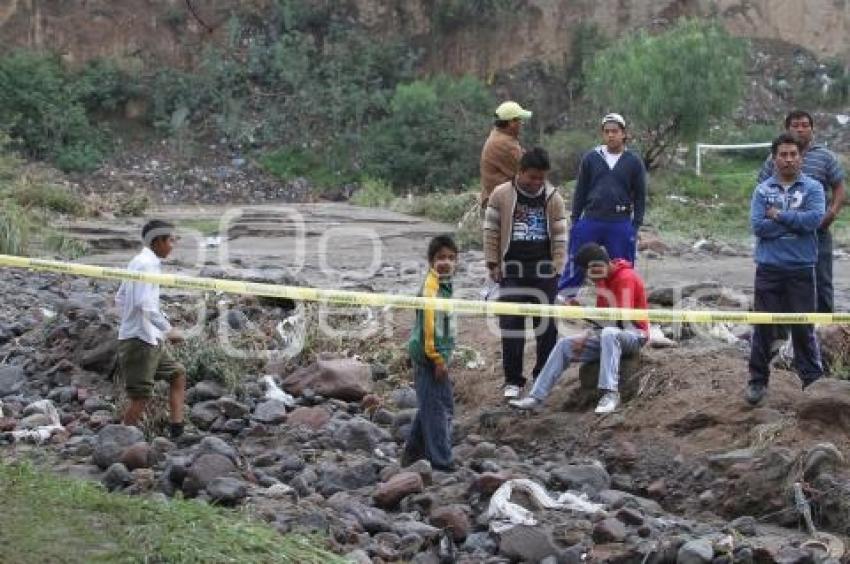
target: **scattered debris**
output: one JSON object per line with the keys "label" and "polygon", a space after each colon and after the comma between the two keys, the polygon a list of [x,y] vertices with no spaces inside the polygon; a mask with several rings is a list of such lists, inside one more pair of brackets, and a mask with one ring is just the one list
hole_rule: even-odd
{"label": "scattered debris", "polygon": [[537,522],[530,510],[510,501],[511,497],[515,491],[521,491],[529,496],[533,504],[540,508],[553,509],[564,509],[592,515],[604,511],[601,505],[589,502],[584,495],[578,496],[570,492],[563,493],[556,499],[551,498],[542,486],[531,480],[523,479],[508,480],[495,492],[491,498],[487,514],[490,521],[490,530],[497,533],[501,533],[517,525],[536,526]]}

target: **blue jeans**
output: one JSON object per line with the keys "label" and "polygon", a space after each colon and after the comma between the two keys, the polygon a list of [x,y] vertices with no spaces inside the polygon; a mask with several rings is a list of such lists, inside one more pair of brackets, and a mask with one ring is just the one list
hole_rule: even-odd
{"label": "blue jeans", "polygon": [[450,378],[440,381],[435,378],[433,363],[421,364],[414,361],[413,366],[418,409],[411,427],[405,450],[416,458],[423,455],[437,469],[450,467],[452,460],[451,433],[454,408],[453,399],[453,388]]}
{"label": "blue jeans", "polygon": [[583,336],[566,337],[559,340],[538,377],[529,395],[541,401],[546,398],[569,365],[574,361],[582,363],[600,360],[600,366],[598,387],[602,390],[618,391],[620,360],[622,356],[635,354],[646,341],[646,337],[637,332],[613,327],[605,327],[599,334],[588,337],[581,348],[576,351],[577,343]]}
{"label": "blue jeans", "polygon": [[574,297],[584,283],[585,275],[584,271],[576,265],[575,259],[580,248],[587,243],[597,243],[605,248],[611,259],[624,259],[634,265],[636,258],[636,232],[629,218],[618,220],[602,220],[587,218],[582,218],[571,228],[568,245],[568,260],[558,286],[558,290],[564,290],[568,297]]}

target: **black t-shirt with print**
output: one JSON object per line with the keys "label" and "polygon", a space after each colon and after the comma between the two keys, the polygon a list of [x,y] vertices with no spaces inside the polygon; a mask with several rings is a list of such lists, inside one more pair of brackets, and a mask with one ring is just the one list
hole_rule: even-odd
{"label": "black t-shirt with print", "polygon": [[530,196],[517,189],[517,200],[512,220],[511,240],[505,258],[505,276],[513,278],[548,276],[553,274],[552,256],[547,223],[545,191],[541,190],[537,196]]}

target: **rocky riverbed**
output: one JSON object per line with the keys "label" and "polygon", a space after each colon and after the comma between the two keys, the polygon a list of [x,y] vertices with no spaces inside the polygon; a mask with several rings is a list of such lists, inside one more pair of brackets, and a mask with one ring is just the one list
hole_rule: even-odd
{"label": "rocky riverbed", "polygon": [[[672,348],[647,350],[628,375],[633,396],[619,413],[600,419],[589,411],[587,394],[571,371],[541,412],[524,416],[506,409],[499,398],[499,340],[481,317],[461,320],[461,354],[454,371],[457,409],[453,442],[458,469],[450,474],[433,470],[424,460],[402,469],[397,458],[417,403],[402,353],[411,312],[359,311],[345,318],[346,338],[310,332],[317,312],[305,305],[230,296],[164,292],[165,309],[176,323],[196,331],[180,357],[190,368],[186,434],[174,442],[165,437],[162,416],[150,416],[141,430],[115,424],[124,398],[114,380],[116,317],[111,305],[116,283],[5,269],[0,284],[0,433],[3,460],[29,460],[125,494],[167,498],[179,495],[226,506],[245,507],[277,530],[326,534],[333,550],[357,562],[792,562],[837,561],[841,554],[837,541],[850,531],[850,480],[844,462],[850,443],[850,383],[835,379],[820,382],[804,393],[792,373],[778,369],[765,406],[750,410],[740,398],[746,370],[746,326],[715,332],[663,326]],[[248,231],[231,239],[232,249],[244,244],[230,269],[203,262],[201,274],[251,277],[258,280],[414,293],[420,273],[402,268],[442,226],[400,216],[379,230],[385,243],[378,276],[357,281],[355,243],[343,240],[326,251],[342,277],[322,282],[315,265],[296,275],[287,271],[287,239],[274,240]],[[653,300],[660,308],[690,297],[712,307],[727,307],[746,292],[748,258],[708,254],[698,268],[723,274],[725,284],[671,285],[689,261],[671,252],[661,258],[643,260],[653,279]],[[802,527],[792,492],[799,482],[820,530],[833,534],[817,545]],[[479,288],[474,269],[466,268],[459,279],[460,294],[474,298]],[[133,252],[128,247],[85,259],[113,265]],[[235,359],[219,353],[227,342],[249,358]],[[298,341],[303,351],[278,355],[257,352],[284,349]],[[173,267],[187,272],[191,261],[178,254]],[[339,205],[319,213],[334,214],[347,226]],[[311,244],[306,263],[320,264]],[[368,211],[349,214],[369,225]],[[265,238],[263,250],[250,237]],[[832,350],[845,346],[839,334]]]}

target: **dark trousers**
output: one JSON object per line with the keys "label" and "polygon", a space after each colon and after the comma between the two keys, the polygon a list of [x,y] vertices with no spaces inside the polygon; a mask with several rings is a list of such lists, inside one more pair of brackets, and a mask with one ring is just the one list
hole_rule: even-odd
{"label": "dark trousers", "polygon": [[[504,376],[506,385],[524,386],[526,381],[523,372],[523,361],[525,342],[525,316],[506,316],[499,317],[501,333]],[[553,304],[557,291],[557,275],[549,277],[504,278],[500,284],[499,301],[519,303],[538,303]],[[554,319],[533,317],[533,323],[536,339],[536,362],[532,373],[534,378],[540,373],[557,341],[557,327]]]}
{"label": "dark trousers", "polygon": [[[833,268],[833,248],[831,232],[818,230],[817,232],[818,242],[818,257],[815,269],[816,275],[817,313],[834,313]],[[781,326],[778,331],[777,336],[782,339],[786,339],[788,335],[788,328],[785,326]]]}
{"label": "dark trousers", "polygon": [[817,234],[818,240],[818,258],[816,266],[817,298],[817,312],[822,313],[834,313],[833,270],[833,248],[831,232],[827,231],[818,230]]}
{"label": "dark trousers", "polygon": [[454,408],[453,399],[453,388],[449,378],[439,382],[435,377],[433,363],[421,364],[414,361],[413,366],[418,409],[411,427],[405,450],[414,459],[424,456],[437,469],[450,467],[452,460],[451,431]]}
{"label": "dark trousers", "polygon": [[[812,312],[816,305],[815,273],[813,268],[795,269],[782,269],[774,267],[759,265],[756,270],[754,300],[754,311],[781,313],[805,313]],[[823,372],[819,349],[812,324],[795,324],[790,326],[794,353],[794,364],[797,372],[803,382],[810,382],[822,376]],[[773,344],[783,333],[780,325],[756,325],[753,332],[751,353],[749,362],[750,382],[767,385],[769,378],[769,365],[774,353]]]}

